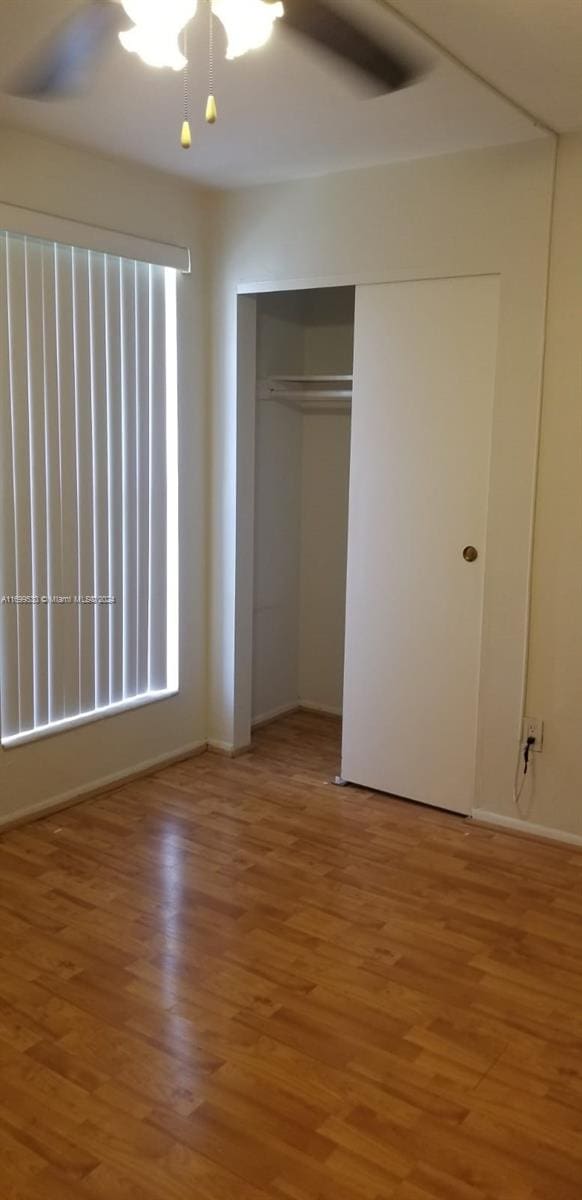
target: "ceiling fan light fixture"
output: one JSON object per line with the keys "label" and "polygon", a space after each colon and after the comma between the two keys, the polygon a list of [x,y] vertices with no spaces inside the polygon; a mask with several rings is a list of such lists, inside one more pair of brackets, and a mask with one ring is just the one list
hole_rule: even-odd
{"label": "ceiling fan light fixture", "polygon": [[179,35],[196,13],[198,0],[166,0],[162,3],[158,0],[121,0],[122,6],[128,16],[134,23],[134,28],[119,33],[119,39],[123,47],[128,51],[137,54],[148,65],[158,68],[169,67],[176,71],[182,70],[186,64],[186,60],[179,47]]}
{"label": "ceiling fan light fixture", "polygon": [[263,0],[211,0],[213,12],[223,25],[227,35],[227,47],[226,58],[231,59],[239,57],[250,51],[263,46],[270,38],[275,21],[284,15],[284,4],[278,0],[274,3]]}

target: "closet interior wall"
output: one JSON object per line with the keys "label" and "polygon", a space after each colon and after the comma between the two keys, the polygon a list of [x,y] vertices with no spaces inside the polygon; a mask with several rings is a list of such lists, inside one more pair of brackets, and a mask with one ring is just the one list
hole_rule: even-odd
{"label": "closet interior wall", "polygon": [[261,294],[257,306],[257,385],[252,717],[255,724],[300,705],[327,712],[341,714],[344,652],[350,434],[350,406],[347,402],[295,404],[292,399],[262,399],[265,381],[284,375],[310,377],[352,374],[354,303],[353,287]]}

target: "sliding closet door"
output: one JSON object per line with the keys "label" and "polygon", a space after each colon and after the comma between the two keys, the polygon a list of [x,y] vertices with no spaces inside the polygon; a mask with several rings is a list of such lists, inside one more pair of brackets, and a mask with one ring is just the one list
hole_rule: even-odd
{"label": "sliding closet door", "polygon": [[353,397],[342,774],[348,781],[466,814],[473,807],[488,487],[498,319],[498,280],[494,277],[473,277],[358,287],[356,291],[354,382]]}

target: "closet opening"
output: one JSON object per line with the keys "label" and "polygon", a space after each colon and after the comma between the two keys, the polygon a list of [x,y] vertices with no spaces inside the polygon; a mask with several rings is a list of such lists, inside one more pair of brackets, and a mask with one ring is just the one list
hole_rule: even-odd
{"label": "closet opening", "polygon": [[[500,304],[500,279],[493,275],[462,275],[330,286],[267,289],[240,283],[237,294],[234,656],[233,752],[252,744],[252,728],[298,709],[306,709],[256,733],[256,742],[277,756],[279,741],[296,749],[300,771],[302,741],[320,742],[322,775],[467,815],[475,805],[479,747],[483,734],[483,656],[489,646],[486,567],[492,541],[489,518]],[[229,492],[221,517],[230,518]],[[418,754],[418,729],[422,730],[423,754]]]}
{"label": "closet opening", "polygon": [[290,713],[302,710],[324,715],[341,727],[344,663],[348,512],[353,364],[355,287],[327,288],[264,293],[256,296],[256,371],[251,720],[253,730]]}

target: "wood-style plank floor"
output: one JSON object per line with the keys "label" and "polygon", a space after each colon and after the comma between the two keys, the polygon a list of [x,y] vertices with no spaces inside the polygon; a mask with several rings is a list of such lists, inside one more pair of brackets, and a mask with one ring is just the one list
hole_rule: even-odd
{"label": "wood-style plank floor", "polygon": [[0,1200],[501,1200],[581,1200],[582,1183],[582,853],[472,827],[460,819],[354,789],[334,789],[325,782],[338,764],[338,729],[332,720],[297,714],[259,732],[254,754],[232,761],[207,754],[0,838]]}

